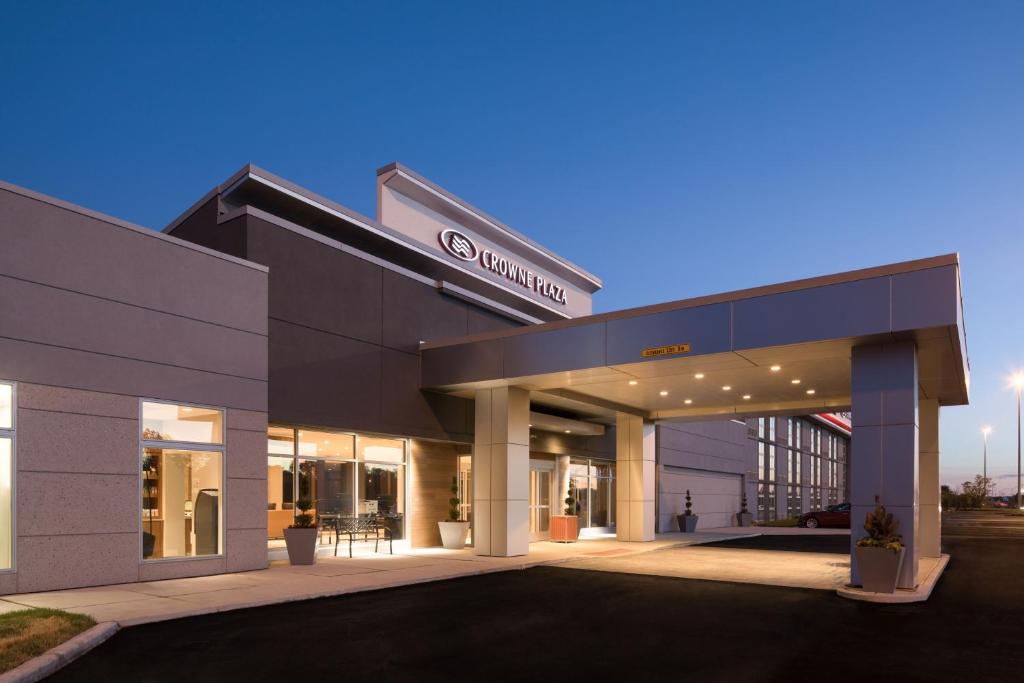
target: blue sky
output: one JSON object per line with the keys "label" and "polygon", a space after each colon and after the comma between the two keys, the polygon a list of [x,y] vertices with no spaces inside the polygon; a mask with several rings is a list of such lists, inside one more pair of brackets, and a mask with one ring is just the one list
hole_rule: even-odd
{"label": "blue sky", "polygon": [[212,186],[250,161],[369,215],[374,213],[374,169],[391,160],[401,161],[604,278],[606,289],[595,301],[597,310],[609,310],[955,251],[961,253],[972,378],[972,406],[942,412],[943,479],[955,483],[980,470],[981,424],[991,423],[990,473],[1016,472],[1014,401],[1004,379],[1024,362],[1024,126],[1024,2],[969,2],[443,3],[178,3],[156,10],[145,4],[7,3],[0,46],[0,178],[132,221],[160,228]]}

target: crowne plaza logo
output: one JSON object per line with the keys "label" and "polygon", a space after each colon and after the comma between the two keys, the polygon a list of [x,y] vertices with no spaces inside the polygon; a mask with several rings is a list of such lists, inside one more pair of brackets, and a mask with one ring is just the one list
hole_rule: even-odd
{"label": "crowne plaza logo", "polygon": [[439,243],[448,254],[463,261],[474,262],[481,268],[516,284],[536,294],[563,305],[567,304],[565,288],[512,259],[487,248],[481,250],[471,238],[454,229],[445,229],[438,234]]}
{"label": "crowne plaza logo", "polygon": [[439,239],[442,247],[449,253],[457,258],[467,261],[476,261],[479,252],[475,244],[471,239],[460,232],[452,229],[448,229],[440,232]]}

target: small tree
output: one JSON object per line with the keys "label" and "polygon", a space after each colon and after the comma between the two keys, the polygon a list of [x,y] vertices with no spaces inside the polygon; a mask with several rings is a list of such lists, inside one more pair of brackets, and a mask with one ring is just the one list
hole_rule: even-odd
{"label": "small tree", "polygon": [[693,514],[692,509],[692,503],[690,491],[688,488],[685,495],[685,506],[684,515],[690,516]]}
{"label": "small tree", "polygon": [[963,507],[968,508],[979,508],[983,506],[987,500],[993,485],[991,478],[987,478],[977,474],[973,482],[964,482],[962,486]]}
{"label": "small tree", "polygon": [[743,492],[741,500],[741,514],[749,514],[746,494]]}
{"label": "small tree", "polygon": [[458,497],[458,488],[457,477],[453,476],[450,489],[452,496],[449,500],[449,506],[448,517],[450,522],[460,522],[460,500]]}

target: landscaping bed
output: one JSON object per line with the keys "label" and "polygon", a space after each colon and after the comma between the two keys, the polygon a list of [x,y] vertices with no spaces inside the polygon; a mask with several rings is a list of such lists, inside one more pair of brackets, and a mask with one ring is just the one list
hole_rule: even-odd
{"label": "landscaping bed", "polygon": [[0,672],[6,672],[62,643],[96,624],[90,617],[51,609],[27,609],[0,615]]}

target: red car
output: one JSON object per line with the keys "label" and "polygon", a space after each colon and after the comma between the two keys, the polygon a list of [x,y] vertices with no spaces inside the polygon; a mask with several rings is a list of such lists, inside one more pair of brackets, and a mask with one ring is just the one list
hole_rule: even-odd
{"label": "red car", "polygon": [[843,503],[837,505],[829,506],[826,510],[820,511],[813,511],[803,514],[798,520],[798,526],[809,528],[827,527],[844,528],[850,528],[850,513],[851,507],[849,503]]}

